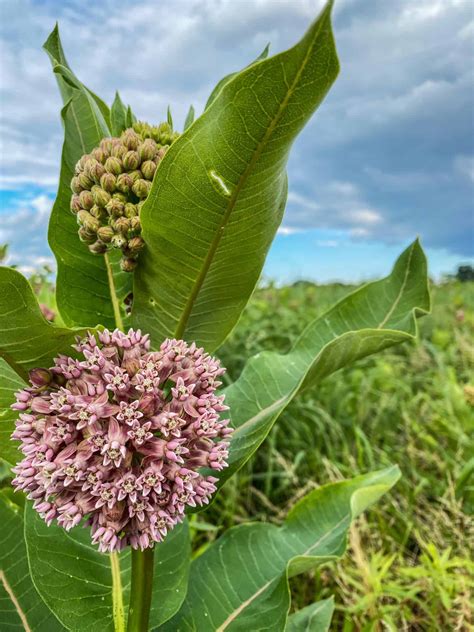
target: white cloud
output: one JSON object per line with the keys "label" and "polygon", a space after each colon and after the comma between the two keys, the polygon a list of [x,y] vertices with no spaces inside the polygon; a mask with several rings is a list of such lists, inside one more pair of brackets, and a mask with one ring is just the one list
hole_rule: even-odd
{"label": "white cloud", "polygon": [[369,208],[356,208],[348,211],[347,215],[352,221],[357,222],[364,224],[371,225],[376,224],[382,221],[382,217],[379,212]]}
{"label": "white cloud", "polygon": [[302,232],[302,228],[297,228],[290,226],[280,226],[277,230],[277,234],[283,235],[286,236],[291,235]]}
{"label": "white cloud", "polygon": [[[457,189],[454,197],[446,188],[451,180],[467,187],[473,176],[465,114],[472,99],[472,4],[465,0],[395,0],[377,3],[372,0],[337,0],[335,7],[335,29],[342,73],[331,92],[295,146],[289,168],[290,184],[285,229],[334,228],[363,232],[367,238],[405,239],[420,231],[437,243],[453,247],[466,231],[460,217],[467,209]],[[222,76],[247,64],[270,41],[273,54],[296,42],[323,4],[323,0],[144,0],[132,3],[126,0],[39,2],[32,0],[3,0],[0,52],[0,188],[19,190],[30,185],[56,190],[62,140],[59,112],[61,104],[48,58],[40,47],[58,19],[66,53],[73,70],[90,87],[110,103],[117,88],[139,117],[154,122],[164,118],[169,103],[179,128],[191,102],[200,113],[211,89]],[[47,214],[45,205],[34,216]],[[428,207],[431,222],[425,222]]]}
{"label": "white cloud", "polygon": [[474,155],[457,155],[454,160],[454,167],[456,171],[457,171],[471,182],[474,182]]}

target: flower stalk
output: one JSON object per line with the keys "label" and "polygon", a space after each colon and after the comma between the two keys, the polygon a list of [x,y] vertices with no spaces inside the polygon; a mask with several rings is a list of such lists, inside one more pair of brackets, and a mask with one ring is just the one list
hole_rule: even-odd
{"label": "flower stalk", "polygon": [[153,581],[154,547],[143,550],[133,550],[131,555],[132,563],[131,590],[128,617],[127,632],[145,632],[148,630]]}

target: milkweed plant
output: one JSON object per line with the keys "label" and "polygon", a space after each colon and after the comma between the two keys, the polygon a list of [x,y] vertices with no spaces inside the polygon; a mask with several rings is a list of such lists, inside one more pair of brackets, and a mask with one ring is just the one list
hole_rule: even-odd
{"label": "milkweed plant", "polygon": [[323,378],[363,357],[417,336],[417,317],[430,310],[425,257],[417,240],[401,254],[388,278],[360,287],[304,329],[290,351],[284,355],[269,351],[251,357],[237,380],[223,389],[219,348],[238,320],[258,280],[267,253],[283,215],[287,194],[286,164],[293,141],[324,98],[338,74],[339,67],[331,26],[331,1],[297,44],[270,58],[267,50],[244,70],[228,75],[217,84],[199,118],[191,106],[183,131],[175,131],[170,113],[166,121],[140,122],[117,94],[111,107],[79,81],[66,61],[56,26],[45,44],[64,104],[61,113],[64,130],[59,186],[49,224],[49,243],[57,262],[56,300],[59,316],[56,323],[47,321],[27,280],[15,269],[0,267],[0,456],[11,471],[12,486],[0,491],[1,628],[41,632],[136,631],[328,630],[334,605],[330,598],[290,613],[289,579],[343,555],[350,522],[396,483],[399,476],[396,466],[318,488],[303,496],[280,525],[254,522],[233,527],[192,557],[193,513],[204,511],[223,485],[257,450],[286,406],[303,389],[316,386]]}

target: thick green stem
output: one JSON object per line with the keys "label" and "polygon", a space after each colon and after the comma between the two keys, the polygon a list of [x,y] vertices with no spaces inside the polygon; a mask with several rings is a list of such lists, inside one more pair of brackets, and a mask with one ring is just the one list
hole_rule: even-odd
{"label": "thick green stem", "polygon": [[123,323],[121,314],[120,307],[115,288],[115,284],[112,270],[109,258],[107,253],[105,253],[104,256],[107,272],[110,291],[111,298],[116,326],[118,328],[123,331]]}
{"label": "thick green stem", "polygon": [[143,551],[137,550],[132,550],[132,570],[130,600],[128,619],[127,632],[147,632],[149,619],[153,581],[154,548],[148,548]]}

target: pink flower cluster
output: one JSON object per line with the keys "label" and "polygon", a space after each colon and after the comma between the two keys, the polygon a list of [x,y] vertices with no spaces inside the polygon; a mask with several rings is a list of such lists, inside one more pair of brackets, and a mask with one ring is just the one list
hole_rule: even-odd
{"label": "pink flower cluster", "polygon": [[227,465],[228,438],[233,430],[218,415],[228,408],[223,404],[224,396],[215,396],[219,376],[225,371],[216,360],[195,345],[179,340],[165,340],[158,352],[149,351],[149,339],[139,331],[120,332],[104,330],[95,336],[91,334],[73,346],[80,354],[79,359],[60,355],[51,369],[35,369],[29,373],[32,386],[17,393],[12,408],[21,411],[12,438],[20,441],[25,458],[14,468],[16,489],[24,490],[48,526],[54,519],[68,531],[85,519],[92,530],[92,540],[103,552],[120,550],[128,544],[135,548],[144,549],[163,539],[167,532],[183,519],[186,508],[208,503],[217,479],[198,472],[203,467],[220,470]]}

